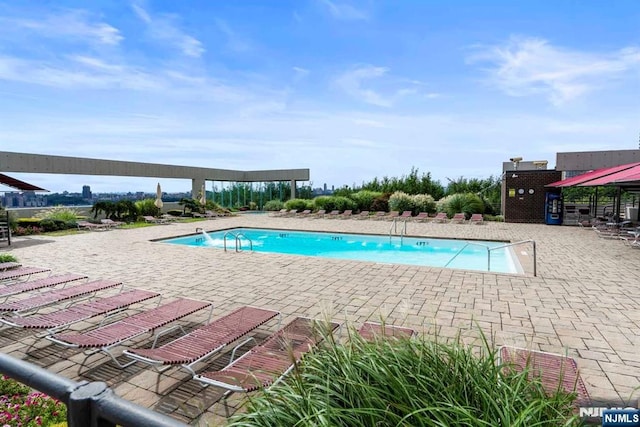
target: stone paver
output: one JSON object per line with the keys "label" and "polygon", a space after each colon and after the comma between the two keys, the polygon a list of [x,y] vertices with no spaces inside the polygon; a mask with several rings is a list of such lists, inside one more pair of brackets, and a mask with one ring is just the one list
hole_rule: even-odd
{"label": "stone paver", "polygon": [[[48,267],[57,273],[72,272],[88,274],[91,278],[122,279],[126,285],[161,292],[167,297],[185,296],[214,302],[214,317],[246,303],[284,312],[284,321],[293,316],[327,316],[356,325],[366,320],[386,318],[389,323],[410,326],[430,334],[436,332],[444,338],[454,339],[460,332],[465,343],[477,339],[478,327],[498,345],[506,344],[565,354],[576,358],[589,392],[595,400],[629,399],[632,389],[640,384],[640,365],[635,357],[640,340],[640,315],[635,298],[640,287],[640,252],[617,241],[602,239],[588,229],[526,224],[487,223],[483,225],[408,223],[408,235],[509,241],[536,240],[538,277],[532,277],[530,265],[526,275],[513,275],[248,252],[239,253],[158,243],[154,239],[194,233],[197,226],[209,231],[240,226],[325,231],[388,234],[390,222],[374,221],[275,218],[264,215],[240,215],[231,218],[104,232],[89,232],[70,236],[18,238],[10,249],[24,265]],[[41,342],[29,349],[34,340],[33,335],[0,331],[2,350],[75,379],[106,380],[120,396],[190,422],[198,412],[213,425],[223,421],[224,407],[214,403],[220,396],[219,390],[202,389],[182,372],[172,371],[162,375],[156,388],[156,374],[138,365],[120,371],[96,355],[86,375],[78,376],[78,365],[84,355],[63,351]],[[523,244],[516,249],[530,257],[532,246]],[[233,397],[231,411],[242,405],[242,398]],[[202,321],[207,316],[203,313],[187,318],[191,321]],[[133,345],[148,345],[150,340],[140,339]],[[217,360],[210,363],[225,365]]]}

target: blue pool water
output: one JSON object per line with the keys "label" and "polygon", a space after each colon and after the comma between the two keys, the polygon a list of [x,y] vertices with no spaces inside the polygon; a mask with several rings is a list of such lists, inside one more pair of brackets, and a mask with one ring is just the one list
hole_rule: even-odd
{"label": "blue pool water", "polygon": [[498,248],[490,251],[492,272],[517,273],[522,272],[509,248],[499,248],[504,242],[478,241],[406,237],[402,238],[395,236],[390,239],[390,236],[297,231],[269,229],[237,228],[161,240],[165,243],[222,249],[225,244],[225,234],[227,250],[235,251],[237,235],[244,251],[252,247],[254,251],[375,262],[451,268],[484,271],[488,271],[488,248]]}

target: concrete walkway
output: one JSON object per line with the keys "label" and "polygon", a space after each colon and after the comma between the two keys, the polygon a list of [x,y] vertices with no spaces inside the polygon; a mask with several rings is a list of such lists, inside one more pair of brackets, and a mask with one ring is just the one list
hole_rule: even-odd
{"label": "concrete walkway", "polygon": [[[161,292],[168,297],[183,296],[213,301],[215,317],[242,305],[249,304],[282,311],[285,321],[296,315],[316,317],[330,315],[333,319],[357,325],[364,320],[385,318],[388,323],[415,327],[428,334],[451,338],[460,334],[465,342],[475,342],[479,327],[496,345],[507,344],[564,354],[575,357],[593,400],[629,399],[640,382],[640,364],[636,352],[640,344],[640,313],[635,298],[640,288],[640,252],[618,241],[601,239],[589,229],[540,225],[491,223],[485,225],[409,223],[408,235],[512,241],[536,240],[538,253],[538,275],[514,275],[245,252],[241,253],[165,244],[150,240],[193,233],[198,226],[208,231],[241,226],[290,229],[389,234],[389,221],[274,218],[264,215],[239,215],[231,218],[104,232],[90,232],[60,237],[17,238],[10,251],[25,265],[48,267],[57,273],[72,272],[88,274],[91,278],[122,279],[127,285]],[[3,351],[74,379],[107,381],[121,397],[188,422],[198,420],[206,426],[224,423],[224,406],[215,403],[221,394],[212,387],[203,390],[181,371],[160,375],[137,364],[122,371],[100,356],[90,360],[88,373],[78,376],[78,363],[85,357],[75,350],[62,350],[45,340],[35,341],[31,332],[1,330],[0,341]],[[211,362],[213,367],[224,365],[226,355]],[[233,409],[241,403],[241,395],[229,400]],[[204,320],[204,314],[188,317],[189,321]],[[516,251],[530,253],[530,246],[524,245]],[[140,340],[132,345],[149,345],[149,340]]]}

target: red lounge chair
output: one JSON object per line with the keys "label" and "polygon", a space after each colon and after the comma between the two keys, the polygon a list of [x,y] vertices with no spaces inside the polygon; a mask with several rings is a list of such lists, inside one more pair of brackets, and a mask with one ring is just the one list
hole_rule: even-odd
{"label": "red lounge chair", "polygon": [[0,286],[0,297],[4,297],[5,302],[8,297],[22,293],[43,288],[56,286],[62,284],[66,284],[74,281],[86,279],[89,276],[77,274],[61,274],[63,275],[48,276],[50,277],[35,280],[22,282],[12,285]]}
{"label": "red lounge chair", "polygon": [[456,213],[451,220],[451,223],[464,223],[466,220],[465,214],[463,213]]}
{"label": "red lounge chair", "polygon": [[288,211],[287,209],[282,209],[279,211],[273,212],[270,216],[276,217],[278,216],[282,216],[289,212]]}
{"label": "red lounge chair", "polygon": [[384,219],[388,220],[392,220],[399,217],[400,216],[400,212],[398,211],[390,211],[389,214],[384,217]]}
{"label": "red lounge chair", "polygon": [[372,218],[372,219],[377,220],[385,219],[387,216],[387,212],[381,211],[377,211]]}
{"label": "red lounge chair", "polygon": [[405,219],[412,219],[412,211],[404,211],[400,216],[400,218]]}
{"label": "red lounge chair", "polygon": [[107,280],[99,280],[61,289],[56,289],[40,293],[21,300],[7,302],[0,304],[0,312],[13,312],[19,314],[27,312],[31,310],[36,310],[49,305],[82,296],[87,296],[95,293],[98,291],[122,285],[123,282]]}
{"label": "red lounge chair", "polygon": [[87,221],[79,221],[78,220],[77,225],[79,231],[83,230],[98,231],[105,231],[109,229],[110,227],[109,225],[100,223],[101,224],[94,223]]}
{"label": "red lounge chair", "polygon": [[556,392],[560,389],[568,393],[576,392],[577,398],[573,405],[580,407],[586,407],[591,406],[591,400],[581,377],[580,377],[576,361],[573,359],[562,355],[512,347],[502,346],[499,352],[499,362],[503,365],[505,369],[512,369],[517,372],[521,372],[527,368],[529,373],[529,378],[535,377],[540,378],[543,386],[548,393],[552,394]]}
{"label": "red lounge chair", "polygon": [[471,224],[483,224],[484,220],[484,219],[482,214],[472,214],[470,219],[469,222]]}
{"label": "red lounge chair", "polygon": [[444,212],[440,212],[434,217],[433,221],[439,223],[443,223],[448,221],[448,217],[446,213]]}
{"label": "red lounge chair", "polygon": [[0,271],[3,271],[13,269],[20,267],[21,267],[21,264],[20,263],[12,262],[1,262],[0,265]]}
{"label": "red lounge chair", "polygon": [[425,222],[429,220],[430,219],[428,213],[426,212],[420,212],[419,214],[411,219],[414,221],[421,222]]}
{"label": "red lounge chair", "polygon": [[[280,314],[279,312],[255,307],[244,306],[223,317],[215,320],[208,324],[193,331],[186,335],[157,348],[145,349],[128,349],[123,352],[126,356],[154,367],[161,372],[175,365],[180,365],[194,375],[193,365],[217,353],[221,350]],[[235,346],[238,348],[254,338],[250,338]]]}
{"label": "red lounge chair", "polygon": [[222,370],[195,375],[194,379],[206,385],[213,385],[227,390],[223,397],[226,407],[226,399],[232,392],[249,392],[275,384],[291,371],[301,358],[324,338],[321,329],[324,325],[327,329],[326,333],[333,333],[340,325],[336,323],[327,323],[308,318],[298,317],[287,325],[269,337],[261,344],[253,348],[238,359],[232,361]]}
{"label": "red lounge chair", "polygon": [[324,215],[325,218],[337,218],[339,216],[340,212],[339,210],[333,210],[329,213]]}
{"label": "red lounge chair", "polygon": [[369,217],[370,212],[367,210],[363,210],[365,211],[361,211],[358,215],[353,217],[353,219],[363,220],[364,219],[368,219]]}
{"label": "red lounge chair", "polygon": [[0,318],[0,322],[8,326],[29,329],[48,329],[49,333],[53,333],[74,323],[92,318],[101,315],[110,315],[123,310],[131,305],[159,296],[159,293],[137,289],[126,291],[108,297],[95,299],[84,303],[74,305],[68,308],[36,316],[7,318]]}
{"label": "red lounge chair", "polygon": [[352,214],[352,210],[346,210],[341,214],[336,216],[336,218],[341,219],[346,219],[351,218]]}
{"label": "red lounge chair", "polygon": [[367,341],[374,341],[381,338],[410,338],[416,335],[416,331],[412,328],[396,326],[372,322],[365,322],[358,331],[358,334]]}
{"label": "red lounge chair", "polygon": [[[88,352],[87,356],[81,365],[80,370],[84,365],[89,357],[98,352],[103,352],[109,356],[119,368],[124,368],[136,362],[135,360],[122,364],[116,358],[111,349],[122,344],[126,341],[145,334],[155,333],[155,330],[205,308],[213,308],[210,302],[181,298],[149,310],[135,314],[113,323],[85,332],[72,332],[47,336],[46,339],[69,348],[94,349]],[[180,324],[166,329],[155,334],[155,342],[162,335],[177,328],[182,329]]]}
{"label": "red lounge chair", "polygon": [[19,267],[0,272],[0,281],[4,281],[8,280],[19,279],[28,280],[32,275],[42,273],[51,273],[51,270],[47,268],[29,267]]}
{"label": "red lounge chair", "polygon": [[100,220],[102,225],[104,225],[110,228],[117,228],[124,224],[123,222],[118,221],[114,221],[108,218],[104,219],[102,219]]}
{"label": "red lounge chair", "polygon": [[311,210],[310,209],[306,209],[301,212],[296,214],[297,217],[307,217],[311,214]]}
{"label": "red lounge chair", "polygon": [[319,210],[315,213],[310,215],[309,217],[311,218],[315,218],[315,219],[319,218],[323,218],[326,214],[326,210],[322,209],[320,210]]}

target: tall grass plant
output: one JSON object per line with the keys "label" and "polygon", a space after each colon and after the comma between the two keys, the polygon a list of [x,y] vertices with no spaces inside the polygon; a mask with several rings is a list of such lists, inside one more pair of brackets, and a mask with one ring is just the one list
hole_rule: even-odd
{"label": "tall grass plant", "polygon": [[464,345],[460,340],[448,343],[432,339],[412,339],[365,341],[355,334],[351,334],[350,344],[340,345],[333,342],[306,357],[298,370],[294,371],[285,381],[251,398],[246,412],[232,418],[229,425],[236,427],[255,426],[506,426],[514,427],[547,426],[573,426],[581,423],[573,411],[574,394],[558,393],[552,396],[547,395],[539,380],[528,380],[528,371],[516,373],[499,365],[497,361],[497,351],[491,348],[483,336],[481,348]]}

